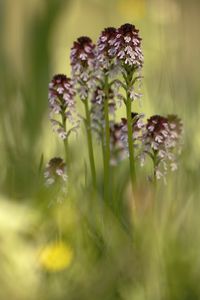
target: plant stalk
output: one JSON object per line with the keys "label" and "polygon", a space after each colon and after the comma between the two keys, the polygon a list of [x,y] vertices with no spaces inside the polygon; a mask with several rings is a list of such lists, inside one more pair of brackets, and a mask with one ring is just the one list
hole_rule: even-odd
{"label": "plant stalk", "polygon": [[105,94],[104,107],[105,127],[105,141],[104,160],[104,197],[107,202],[109,202],[110,192],[109,194],[110,184],[110,130],[109,111],[109,88],[108,77],[106,74],[105,78],[104,89]]}
{"label": "plant stalk", "polygon": [[88,149],[90,164],[92,179],[94,189],[96,189],[96,172],[94,156],[93,147],[92,137],[91,126],[91,119],[89,110],[88,99],[85,99],[84,102],[85,107],[86,121],[85,123],[87,135]]}
{"label": "plant stalk", "polygon": [[127,90],[126,108],[127,120],[128,138],[129,159],[130,169],[130,173],[132,185],[133,187],[136,181],[135,163],[134,156],[134,151],[133,138],[133,134],[132,121],[133,123],[131,112],[131,101],[130,94]]}
{"label": "plant stalk", "polygon": [[[69,151],[68,142],[68,138],[66,138],[63,140],[64,144],[65,156],[65,161],[68,169],[70,169],[69,162],[70,161],[69,158]],[[66,117],[64,111],[62,114],[62,122],[65,133],[66,131]]]}

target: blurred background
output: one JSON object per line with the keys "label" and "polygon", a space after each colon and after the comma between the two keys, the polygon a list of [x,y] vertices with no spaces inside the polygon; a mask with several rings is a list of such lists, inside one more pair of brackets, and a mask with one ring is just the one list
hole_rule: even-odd
{"label": "blurred background", "polygon": [[[200,169],[200,75],[199,55],[200,51],[199,30],[199,20],[200,2],[196,0],[31,0],[0,0],[0,156],[0,269],[0,299],[24,300],[29,299],[84,299],[171,300],[176,299],[187,300],[200,299],[200,261],[199,257],[200,243],[199,219]],[[52,131],[48,119],[48,83],[56,72],[70,75],[69,54],[73,41],[82,35],[90,36],[95,42],[103,28],[110,26],[118,26],[128,22],[140,29],[145,60],[143,75],[143,100],[137,110],[145,113],[147,117],[156,113],[160,114],[177,113],[183,120],[185,132],[183,152],[180,161],[180,167],[167,186],[161,186],[157,196],[157,224],[150,214],[143,215],[131,238],[127,231],[110,211],[106,211],[103,224],[94,203],[98,200],[88,193],[81,193],[81,189],[74,190],[62,206],[56,204],[50,205],[52,195],[42,188],[39,170],[51,157],[63,155],[62,144]],[[83,137],[81,152],[74,137],[72,147],[75,159],[75,172],[84,174],[84,160],[88,158]],[[145,181],[141,186],[141,195],[146,199],[151,198],[151,192],[145,186]],[[51,255],[54,261],[52,266]]]}

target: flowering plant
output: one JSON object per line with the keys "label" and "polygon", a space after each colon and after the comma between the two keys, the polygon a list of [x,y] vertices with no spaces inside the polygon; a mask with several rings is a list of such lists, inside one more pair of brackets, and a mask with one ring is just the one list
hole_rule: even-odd
{"label": "flowering plant", "polygon": [[[145,123],[144,114],[133,112],[132,107],[135,101],[141,99],[142,71],[144,60],[139,32],[133,24],[124,24],[118,28],[108,27],[100,33],[96,46],[89,37],[84,36],[77,39],[72,46],[70,58],[71,66],[71,78],[61,75],[55,75],[49,85],[49,101],[51,120],[53,126],[64,141],[67,167],[69,163],[68,140],[71,132],[78,129],[80,121],[76,118],[80,114],[75,105],[75,94],[79,97],[85,108],[85,115],[81,117],[84,123],[86,131],[92,182],[94,190],[98,190],[94,148],[94,136],[101,142],[104,172],[104,199],[108,201],[111,195],[112,177],[112,166],[118,166],[122,160],[129,160],[130,170],[130,176],[133,192],[136,186],[137,176],[135,162],[139,159],[142,165],[150,158],[153,164],[152,181],[158,181],[161,177],[165,179],[169,168],[173,171],[177,169],[177,156],[180,152],[183,129],[182,121],[175,115],[162,116],[156,115],[149,117]],[[53,158],[46,167],[47,181],[52,183],[55,178],[51,171],[52,165],[62,159]],[[116,120],[116,112],[121,104],[125,105],[126,116],[121,118],[120,122]],[[53,172],[65,180],[64,170],[58,168]],[[60,120],[54,117],[56,115],[60,116]]]}

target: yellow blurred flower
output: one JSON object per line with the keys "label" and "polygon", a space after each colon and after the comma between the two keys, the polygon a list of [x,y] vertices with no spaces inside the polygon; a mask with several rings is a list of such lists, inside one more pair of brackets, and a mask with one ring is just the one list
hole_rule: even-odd
{"label": "yellow blurred flower", "polygon": [[146,10],[146,0],[118,0],[118,9],[121,14],[128,18],[139,19],[143,18],[145,16]]}
{"label": "yellow blurred flower", "polygon": [[41,252],[39,257],[39,261],[41,266],[48,271],[53,272],[55,272],[63,270],[67,268],[71,263],[73,259],[74,253],[72,248],[68,245],[62,242],[58,242],[60,243],[55,243],[45,246]]}

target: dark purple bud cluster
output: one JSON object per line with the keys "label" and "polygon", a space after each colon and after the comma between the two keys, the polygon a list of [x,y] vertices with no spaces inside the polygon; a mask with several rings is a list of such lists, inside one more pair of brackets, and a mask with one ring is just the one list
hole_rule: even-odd
{"label": "dark purple bud cluster", "polygon": [[[48,100],[49,98],[50,116],[51,122],[54,128],[62,139],[66,138],[72,130],[76,128],[78,124],[76,119],[75,104],[74,98],[75,96],[75,90],[71,79],[62,74],[57,74],[59,75],[55,75],[49,84],[49,93]],[[64,120],[64,124],[67,120],[71,126],[67,130],[62,121]]]}

